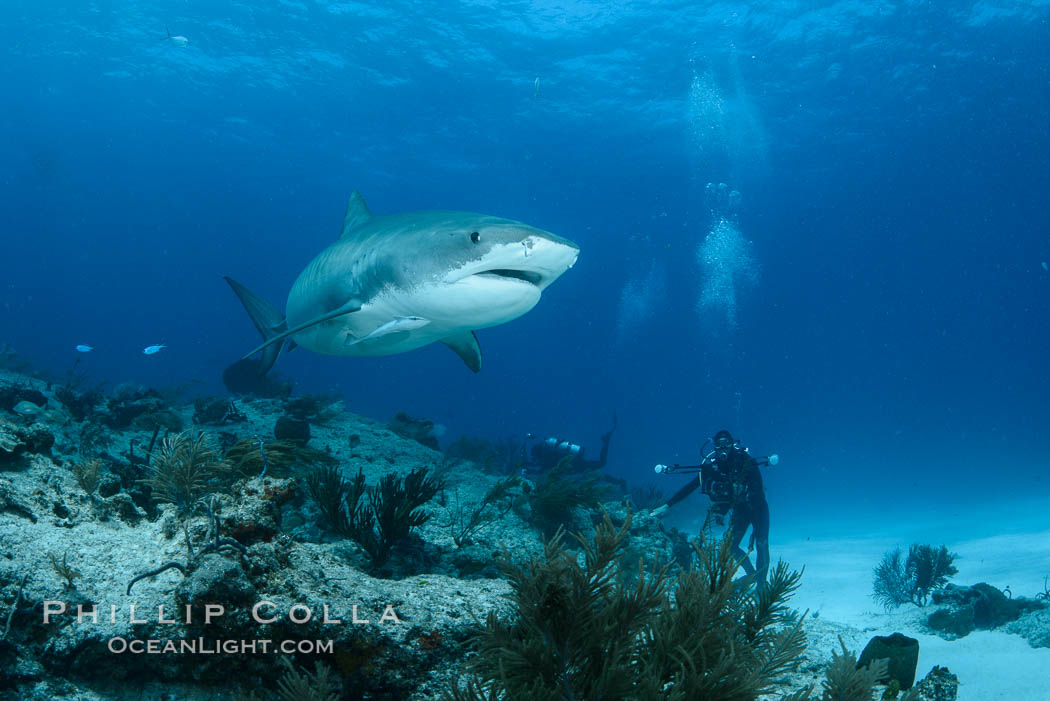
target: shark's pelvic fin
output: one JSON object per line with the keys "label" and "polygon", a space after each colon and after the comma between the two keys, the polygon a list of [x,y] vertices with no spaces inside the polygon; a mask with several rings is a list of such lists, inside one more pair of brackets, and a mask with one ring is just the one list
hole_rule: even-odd
{"label": "shark's pelvic fin", "polygon": [[474,373],[480,372],[482,359],[481,349],[475,334],[473,331],[466,331],[444,339],[441,341],[454,351]]}
{"label": "shark's pelvic fin", "polygon": [[[354,299],[340,307],[315,318],[309,320],[289,329],[284,330],[272,337],[245,355],[245,359],[261,351],[267,351],[277,343],[279,350],[279,343],[289,337],[316,325],[344,315],[359,311],[362,305]],[[264,359],[268,357],[268,353],[264,353]]]}
{"label": "shark's pelvic fin", "polygon": [[266,342],[259,348],[265,348],[266,352],[262,356],[260,364],[260,374],[264,374],[270,370],[275,363],[281,351],[281,343],[271,343],[282,337],[287,328],[283,314],[273,305],[230,277],[224,277],[241,302],[255,326]]}
{"label": "shark's pelvic fin", "polygon": [[415,329],[421,328],[431,323],[430,320],[420,317],[413,316],[409,317],[398,317],[380,326],[365,336],[358,338],[348,338],[344,345],[351,346],[366,341],[396,333],[407,333]]}
{"label": "shark's pelvic fin", "polygon": [[372,214],[359,191],[355,190],[350,196],[344,217],[344,222],[340,237],[342,239],[351,236],[353,231],[362,226],[372,219],[374,215]]}

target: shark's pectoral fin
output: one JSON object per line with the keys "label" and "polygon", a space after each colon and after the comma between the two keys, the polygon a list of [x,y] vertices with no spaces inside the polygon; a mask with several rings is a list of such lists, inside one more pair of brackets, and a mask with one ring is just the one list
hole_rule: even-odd
{"label": "shark's pectoral fin", "polygon": [[355,338],[347,338],[344,346],[351,346],[363,342],[397,333],[404,334],[430,324],[430,320],[420,317],[410,316],[408,317],[397,317],[390,321],[383,324],[363,337]]}
{"label": "shark's pectoral fin", "polygon": [[442,339],[442,342],[454,351],[465,363],[472,371],[476,373],[480,371],[481,367],[482,357],[480,346],[475,334],[473,331],[467,331]]}
{"label": "shark's pectoral fin", "polygon": [[274,344],[311,327],[344,315],[359,311],[362,304],[356,300],[352,300],[338,308],[286,330],[271,338],[245,355],[244,357],[248,358],[258,352],[266,350]]}
{"label": "shark's pectoral fin", "polygon": [[367,206],[361,194],[356,190],[350,195],[344,218],[344,222],[340,237],[342,240],[352,235],[353,231],[370,221],[374,216]]}

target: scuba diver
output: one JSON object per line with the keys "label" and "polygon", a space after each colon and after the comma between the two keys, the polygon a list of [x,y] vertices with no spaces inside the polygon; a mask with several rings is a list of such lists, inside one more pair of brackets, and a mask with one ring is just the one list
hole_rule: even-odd
{"label": "scuba diver", "polygon": [[[704,454],[700,466],[657,465],[655,471],[659,474],[679,472],[699,472],[699,478],[686,484],[664,504],[652,510],[649,514],[659,517],[698,488],[712,500],[703,526],[706,531],[712,519],[719,525],[724,525],[726,514],[732,512],[727,533],[735,556],[747,575],[754,577],[758,591],[764,588],[769,567],[769,511],[759,467],[763,465],[776,465],[779,460],[777,455],[756,459],[725,430],[720,430],[711,440],[714,446],[711,452]],[[752,531],[749,548],[756,550],[756,563],[752,565],[749,555],[740,546],[749,525]]]}
{"label": "scuba diver", "polygon": [[[523,472],[542,472],[555,468],[564,458],[572,458],[568,462],[571,472],[578,473],[602,470],[607,463],[610,440],[617,426],[617,416],[614,410],[612,425],[609,430],[601,436],[601,449],[597,460],[590,460],[585,457],[585,450],[578,444],[552,437],[539,441],[534,434],[528,434],[522,446],[522,456]],[[604,479],[626,487],[626,482],[606,475]]]}

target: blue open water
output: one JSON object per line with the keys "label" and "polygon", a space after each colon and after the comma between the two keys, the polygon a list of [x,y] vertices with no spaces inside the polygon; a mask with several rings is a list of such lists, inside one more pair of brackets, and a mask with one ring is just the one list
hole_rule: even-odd
{"label": "blue open water", "polygon": [[[776,450],[784,460],[766,475],[775,525],[825,514],[932,508],[1050,494],[1050,271],[1050,4],[1043,2],[620,3],[572,2],[359,3],[312,0],[255,3],[8,0],[0,10],[1,340],[53,375],[67,371],[81,342],[97,349],[80,359],[93,380],[169,385],[192,381],[200,393],[221,393],[220,371],[258,342],[257,334],[220,276],[231,275],[280,306],[300,268],[337,236],[347,195],[356,187],[377,214],[429,209],[469,209],[519,219],[579,242],[580,260],[524,318],[479,332],[486,366],[476,377],[442,346],[381,358],[329,358],[298,350],[277,367],[302,392],[339,392],[351,410],[384,419],[399,409],[443,423],[449,431],[497,438],[529,431],[572,438],[593,452],[614,408],[620,413],[609,469],[638,483],[653,481],[652,463],[694,461],[703,438],[726,426],[761,455]],[[704,196],[708,182],[740,192],[739,207],[727,208]],[[145,357],[142,347],[163,343],[164,352]]]}

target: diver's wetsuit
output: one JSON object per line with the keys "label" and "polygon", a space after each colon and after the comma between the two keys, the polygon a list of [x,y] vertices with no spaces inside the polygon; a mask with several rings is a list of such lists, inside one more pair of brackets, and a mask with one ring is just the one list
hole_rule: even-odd
{"label": "diver's wetsuit", "polygon": [[[761,474],[757,461],[743,449],[734,447],[726,458],[705,460],[700,467],[700,479],[690,481],[667,501],[667,506],[674,506],[699,487],[713,500],[708,515],[721,519],[732,509],[729,527],[729,532],[735,555],[748,575],[757,574],[758,585],[763,587],[769,566],[769,549],[768,544],[770,523],[768,502],[765,497]],[[756,564],[752,565],[746,553],[740,546],[748,527],[752,527],[752,543],[756,551]]]}
{"label": "diver's wetsuit", "polygon": [[[528,469],[536,471],[544,471],[552,469],[564,458],[573,454],[560,447],[560,442],[553,445],[544,441],[533,445],[530,452],[531,458]],[[601,471],[607,464],[610,440],[615,429],[615,421],[612,429],[601,436],[601,450],[598,460],[587,460],[584,456],[585,452],[582,448],[569,462],[569,469],[572,473],[581,474],[593,471]],[[626,492],[627,484],[625,480],[613,477],[602,471],[600,479],[618,486]]]}

